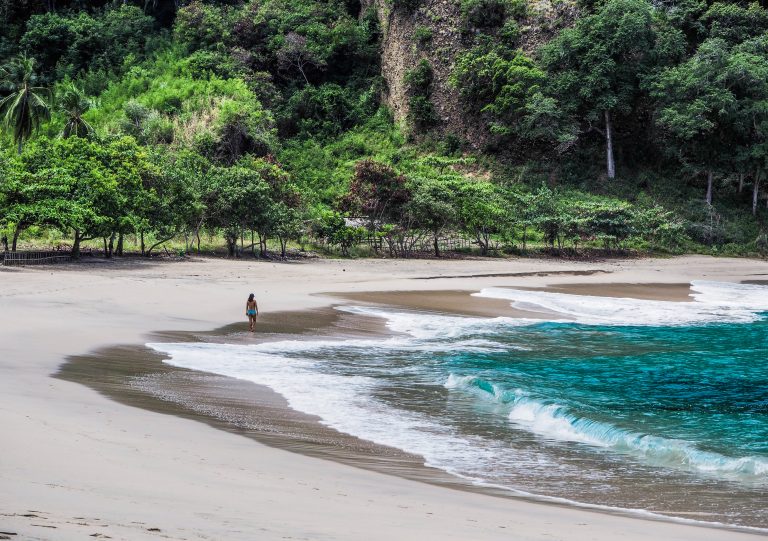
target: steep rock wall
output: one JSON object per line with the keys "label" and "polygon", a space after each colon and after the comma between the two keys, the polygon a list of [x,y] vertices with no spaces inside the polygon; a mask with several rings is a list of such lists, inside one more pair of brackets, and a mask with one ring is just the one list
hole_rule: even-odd
{"label": "steep rock wall", "polygon": [[[422,59],[427,59],[433,70],[433,83],[431,97],[439,122],[435,129],[444,134],[451,133],[466,141],[473,147],[481,147],[487,137],[485,123],[476,118],[470,118],[464,114],[459,98],[459,91],[450,85],[449,80],[455,58],[461,52],[460,3],[456,0],[422,0],[418,8],[411,10],[402,7],[394,8],[385,0],[367,0],[363,5],[377,10],[383,33],[381,57],[381,69],[386,84],[383,97],[384,103],[392,110],[396,121],[406,123],[409,95],[404,79],[407,71],[415,66]],[[432,38],[421,44],[414,35],[419,27],[431,29]]]}
{"label": "steep rock wall", "polygon": [[[417,8],[393,7],[391,0],[362,0],[363,13],[370,8],[376,9],[382,30],[381,70],[386,86],[382,97],[384,102],[392,111],[397,122],[407,123],[409,94],[404,79],[406,72],[416,66],[421,59],[426,59],[432,67],[434,79],[431,97],[439,122],[435,129],[444,135],[453,134],[465,141],[473,148],[481,149],[491,138],[487,128],[488,119],[476,114],[467,114],[460,100],[460,89],[453,87],[449,82],[456,58],[468,45],[462,40],[461,25],[461,0],[421,0]],[[567,0],[532,0],[529,4],[529,14],[526,19],[519,21],[521,29],[521,49],[532,52],[575,19],[577,13],[573,3]],[[420,27],[432,30],[432,38],[424,43],[420,43],[415,34]]]}

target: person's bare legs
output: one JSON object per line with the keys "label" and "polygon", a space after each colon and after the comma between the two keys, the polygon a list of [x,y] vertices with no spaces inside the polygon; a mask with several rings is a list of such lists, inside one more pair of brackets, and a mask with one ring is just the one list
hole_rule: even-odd
{"label": "person's bare legs", "polygon": [[256,319],[255,316],[251,315],[249,315],[249,330],[250,332],[254,332],[255,320]]}

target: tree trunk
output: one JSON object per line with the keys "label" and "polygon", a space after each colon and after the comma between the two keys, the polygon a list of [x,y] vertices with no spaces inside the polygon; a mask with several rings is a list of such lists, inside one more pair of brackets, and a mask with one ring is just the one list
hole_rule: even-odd
{"label": "tree trunk", "polygon": [[706,203],[711,206],[712,202],[713,180],[713,171],[708,169],[707,176],[707,186],[706,199]]}
{"label": "tree trunk", "polygon": [[738,191],[740,194],[743,190],[744,180],[744,176],[746,176],[742,173],[740,173],[739,176],[739,184]]}
{"label": "tree trunk", "polygon": [[78,260],[80,257],[80,249],[81,237],[79,229],[74,229],[74,239],[72,248],[71,257],[74,260]]}
{"label": "tree trunk", "polygon": [[255,247],[255,232],[252,228],[251,231],[251,251],[252,255],[255,259],[256,256]]}
{"label": "tree trunk", "polygon": [[615,165],[613,147],[613,138],[611,118],[608,110],[604,110],[605,126],[606,148],[607,172],[608,179],[615,179]]}
{"label": "tree trunk", "polygon": [[439,248],[438,235],[436,234],[434,235],[433,236],[433,244],[435,257],[440,257],[440,252]]}
{"label": "tree trunk", "polygon": [[144,233],[142,230],[140,233],[140,245],[141,255],[143,256],[147,255],[145,253],[145,244]]}
{"label": "tree trunk", "polygon": [[118,256],[123,257],[124,235],[121,231],[118,235],[117,248],[116,252]]}
{"label": "tree trunk", "polygon": [[4,252],[9,252],[8,239],[7,235],[2,235],[1,239],[0,237],[0,242],[2,243]]}
{"label": "tree trunk", "polygon": [[12,246],[11,250],[12,252],[16,252],[17,248],[17,244],[20,233],[22,229],[22,225],[21,224],[17,224],[16,229],[15,227],[14,232],[12,240]]}
{"label": "tree trunk", "polygon": [[230,229],[225,229],[223,233],[224,233],[225,242],[227,247],[227,256],[230,258],[234,258],[237,253],[238,235],[239,237],[238,231]]}
{"label": "tree trunk", "polygon": [[103,243],[104,259],[108,258],[108,252],[107,237],[102,237]]}
{"label": "tree trunk", "polygon": [[759,192],[760,178],[760,170],[758,169],[755,174],[753,189],[752,213],[755,217],[757,213],[757,208]]}
{"label": "tree trunk", "polygon": [[267,239],[266,235],[262,235],[261,233],[258,234],[259,238],[259,256],[262,257],[266,257],[267,253]]}
{"label": "tree trunk", "polygon": [[482,231],[477,231],[476,238],[480,247],[482,256],[486,256],[488,253],[488,244],[485,239],[486,237]]}
{"label": "tree trunk", "polygon": [[[169,236],[158,241],[154,244],[150,246],[146,253],[146,256],[149,257],[155,248],[174,238],[177,235],[173,235]],[[167,254],[167,250],[166,248],[166,252]]]}
{"label": "tree trunk", "polygon": [[114,252],[115,232],[113,231],[109,238],[108,249],[108,258],[112,258]]}
{"label": "tree trunk", "polygon": [[201,242],[200,231],[205,219],[205,215],[203,214],[200,219],[197,223],[194,230],[194,235],[196,239],[197,249],[197,253],[200,254],[200,246]]}

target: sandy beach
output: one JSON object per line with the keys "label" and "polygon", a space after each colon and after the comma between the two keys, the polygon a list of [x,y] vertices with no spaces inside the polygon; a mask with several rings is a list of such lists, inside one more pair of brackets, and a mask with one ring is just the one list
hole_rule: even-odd
{"label": "sandy beach", "polygon": [[[697,279],[762,283],[768,276],[768,263],[756,260],[688,256],[679,258],[578,262],[555,260],[317,260],[287,263],[198,259],[176,262],[91,260],[81,264],[52,267],[0,269],[0,426],[3,432],[0,459],[0,539],[157,539],[535,539],[604,540],[625,539],[706,540],[755,539],[755,534],[639,518],[479,493],[415,480],[263,443],[188,417],[127,405],[87,386],[54,376],[68,358],[116,345],[142,345],[157,331],[204,332],[234,324],[247,328],[241,317],[246,294],[254,291],[266,321],[261,333],[296,327],[305,333],[322,332],[328,322],[318,315],[316,330],[290,313],[326,313],[329,306],[353,300],[475,315],[516,315],[504,300],[480,299],[462,303],[460,294],[494,286],[526,288],[550,287],[557,291],[681,300],[687,297],[681,285]],[[655,284],[650,295],[648,287],[626,288],[616,284]],[[373,327],[346,329],[352,333],[380,332]]]}

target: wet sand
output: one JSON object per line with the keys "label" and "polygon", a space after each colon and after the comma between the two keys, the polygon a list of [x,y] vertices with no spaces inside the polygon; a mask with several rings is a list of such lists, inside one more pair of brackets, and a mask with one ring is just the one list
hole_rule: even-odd
{"label": "wet sand", "polygon": [[476,297],[471,296],[478,290],[468,290],[464,291],[450,290],[423,291],[413,290],[411,291],[382,291],[343,293],[328,293],[330,297],[347,301],[348,303],[391,307],[402,309],[480,317],[507,317],[541,319],[546,318],[544,314],[512,308],[508,300]]}
{"label": "wet sand", "polygon": [[[479,290],[475,290],[389,291],[377,291],[346,293],[327,293],[331,297],[345,300],[349,302],[394,307],[404,309],[483,317],[507,317],[533,319],[546,319],[552,314],[519,309],[511,306],[509,300],[471,296]],[[560,285],[552,285],[532,287],[502,284],[497,286],[523,290],[545,291],[557,293],[611,297],[620,297],[647,300],[678,302],[692,302],[690,283],[571,283]]]}
{"label": "wet sand", "polygon": [[[164,356],[142,345],[126,345],[103,348],[89,354],[69,357],[53,377],[85,385],[120,403],[160,413],[201,421],[215,428],[246,436],[273,447],[411,479],[458,487],[465,487],[465,483],[441,471],[426,467],[422,458],[341,433],[322,424],[320,418],[291,409],[284,397],[268,387],[239,379],[176,367],[163,362]],[[149,342],[194,342],[244,344],[324,336],[340,339],[379,336],[385,339],[389,334],[380,319],[349,315],[331,307],[300,312],[271,313],[259,320],[259,333],[248,333],[246,323],[230,325],[210,332],[173,332],[157,333],[149,337]]]}
{"label": "wet sand", "polygon": [[604,284],[584,283],[574,283],[562,285],[553,285],[543,288],[539,287],[531,288],[523,287],[519,289],[546,291],[569,294],[646,300],[680,302],[692,302],[690,283],[677,284],[673,283],[650,283],[646,284],[630,283],[608,283]]}

